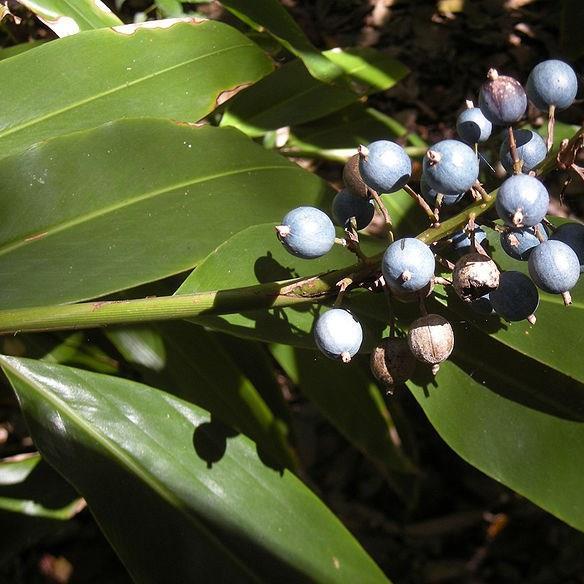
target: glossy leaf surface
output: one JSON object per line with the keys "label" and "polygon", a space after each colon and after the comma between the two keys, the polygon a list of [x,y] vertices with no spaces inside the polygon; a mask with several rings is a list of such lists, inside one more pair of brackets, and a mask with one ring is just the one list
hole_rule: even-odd
{"label": "glossy leaf surface", "polygon": [[127,120],[105,125],[100,128],[59,138],[0,162],[0,269],[3,285],[0,301],[1,308],[69,302],[98,296],[183,271],[193,266],[220,243],[247,226],[264,221],[276,221],[297,204],[316,204],[327,190],[322,181],[299,167],[253,143],[237,131],[208,127],[196,128],[161,120]]}
{"label": "glossy leaf surface", "polygon": [[[210,113],[235,88],[257,81],[271,70],[271,62],[260,49],[243,35],[229,26],[214,21],[192,22],[159,21],[156,28],[128,28],[95,30],[50,42],[0,63],[0,78],[5,80],[0,86],[0,101],[3,105],[0,120],[0,158],[54,136],[96,126],[120,118],[147,116],[164,117],[193,123]],[[31,92],[32,85],[39,89]]]}
{"label": "glossy leaf surface", "polygon": [[35,441],[44,457],[73,483],[87,501],[98,522],[136,581],[180,583],[210,579],[217,581],[270,581],[276,572],[280,581],[386,582],[384,575],[330,511],[294,475],[274,471],[258,461],[254,445],[243,437],[227,436],[222,428],[210,422],[208,413],[172,396],[134,382],[38,362],[4,357],[2,364],[16,390]]}

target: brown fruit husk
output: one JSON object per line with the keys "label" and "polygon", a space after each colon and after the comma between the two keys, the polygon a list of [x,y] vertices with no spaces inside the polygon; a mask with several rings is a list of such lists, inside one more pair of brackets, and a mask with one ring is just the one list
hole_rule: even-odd
{"label": "brown fruit husk", "polygon": [[414,321],[411,325],[407,337],[410,350],[416,359],[429,365],[436,365],[446,360],[451,353],[454,347],[454,335],[453,330],[449,322],[441,316],[436,314],[429,314]]}
{"label": "brown fruit husk", "polygon": [[416,360],[410,350],[406,339],[396,338],[385,338],[372,350],[370,361],[371,370],[374,376],[384,385],[387,390],[392,392],[395,386],[410,379],[414,372]]}
{"label": "brown fruit husk", "polygon": [[359,154],[354,154],[346,163],[343,169],[343,181],[347,189],[355,196],[363,198],[369,198],[369,190],[367,186],[364,182],[360,174],[359,167]]}
{"label": "brown fruit husk", "polygon": [[456,263],[452,276],[452,281],[454,289],[461,299],[466,302],[471,302],[479,298],[497,288],[499,284],[500,273],[496,265],[488,256],[474,252],[462,256]]}

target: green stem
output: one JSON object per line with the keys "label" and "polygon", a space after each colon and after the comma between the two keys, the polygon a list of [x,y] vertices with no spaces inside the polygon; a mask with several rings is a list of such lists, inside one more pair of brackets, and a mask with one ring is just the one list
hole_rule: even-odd
{"label": "green stem", "polygon": [[[192,294],[117,301],[98,301],[75,304],[0,310],[0,334],[93,328],[119,324],[127,324],[150,321],[196,318],[205,315],[222,315],[257,309],[281,308],[298,304],[318,302],[334,296],[338,293],[337,283],[348,276],[354,282],[360,282],[379,271],[382,253],[368,259],[345,268],[305,278],[281,282],[275,282],[234,289],[204,292]],[[487,211],[494,203],[494,196],[491,201],[475,203],[459,214],[443,223],[438,227],[427,229],[417,237],[428,244],[447,236],[468,223],[471,214],[478,216]]]}

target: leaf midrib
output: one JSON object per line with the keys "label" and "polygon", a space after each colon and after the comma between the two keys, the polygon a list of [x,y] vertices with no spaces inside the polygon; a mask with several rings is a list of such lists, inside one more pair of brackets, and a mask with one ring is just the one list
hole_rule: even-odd
{"label": "leaf midrib", "polygon": [[[263,581],[254,573],[236,556],[204,525],[195,518],[192,514],[187,512],[188,504],[167,488],[165,484],[159,481],[114,442],[105,435],[97,431],[81,417],[65,402],[53,393],[43,391],[43,387],[37,383],[35,379],[24,377],[19,370],[10,365],[4,359],[4,365],[8,367],[14,375],[20,378],[22,382],[35,390],[40,397],[48,402],[58,411],[70,419],[71,423],[77,426],[112,455],[114,459],[127,468],[131,473],[139,478],[170,505],[177,510],[204,535],[207,539],[227,556],[248,575],[258,582]],[[133,421],[127,418],[132,425],[137,426]]]}
{"label": "leaf midrib", "polygon": [[44,241],[49,237],[65,230],[102,217],[138,203],[182,189],[206,182],[246,173],[253,172],[273,171],[282,170],[296,172],[296,168],[289,166],[283,166],[269,165],[271,166],[252,167],[223,172],[183,182],[145,193],[137,197],[123,201],[123,202],[105,207],[93,212],[78,216],[73,219],[59,223],[47,228],[42,238],[34,239],[34,234],[30,233],[21,238],[0,245],[0,256],[4,255],[26,245],[30,245]]}
{"label": "leaf midrib", "polygon": [[66,106],[12,127],[7,131],[0,133],[0,141],[8,136],[33,126],[51,119],[72,110],[86,105],[104,97],[111,95],[118,91],[122,91],[140,83],[145,82],[174,70],[191,64],[202,59],[214,57],[220,54],[243,48],[253,48],[248,43],[235,45],[204,54],[149,74],[138,79],[118,85],[107,90],[84,99],[72,103]]}

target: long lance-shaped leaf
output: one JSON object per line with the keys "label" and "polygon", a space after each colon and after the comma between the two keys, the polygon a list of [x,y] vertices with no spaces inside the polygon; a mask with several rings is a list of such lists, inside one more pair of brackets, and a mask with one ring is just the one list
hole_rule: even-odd
{"label": "long lance-shaped leaf", "polygon": [[21,4],[36,14],[39,19],[61,37],[72,35],[81,31],[114,26],[122,24],[121,20],[100,0],[16,0]]}
{"label": "long lance-shaped leaf", "polygon": [[224,428],[210,422],[208,413],[172,396],[134,382],[30,360],[1,357],[2,365],[17,393],[34,440],[44,458],[75,486],[87,501],[98,522],[135,580],[141,583],[212,581],[219,582],[269,582],[277,574],[280,582],[388,582],[380,570],[335,517],[298,479],[288,472],[281,473],[262,465],[249,439],[227,435]]}
{"label": "long lance-shaped leaf", "polygon": [[0,270],[3,280],[0,306],[8,307],[67,302],[102,295],[183,271],[193,266],[220,243],[235,233],[257,222],[278,220],[291,208],[299,204],[318,204],[327,189],[321,180],[281,157],[262,148],[235,130],[207,127],[195,128],[162,120],[127,120],[55,139],[16,156],[0,160]]}
{"label": "long lance-shaped leaf", "polygon": [[90,31],[48,43],[0,63],[0,104],[0,158],[54,136],[92,127],[120,118],[148,116],[195,122],[201,119],[239,88],[253,83],[271,71],[271,61],[258,47],[238,31],[221,23],[209,21],[176,22],[172,21],[158,21],[149,28],[121,28]]}

